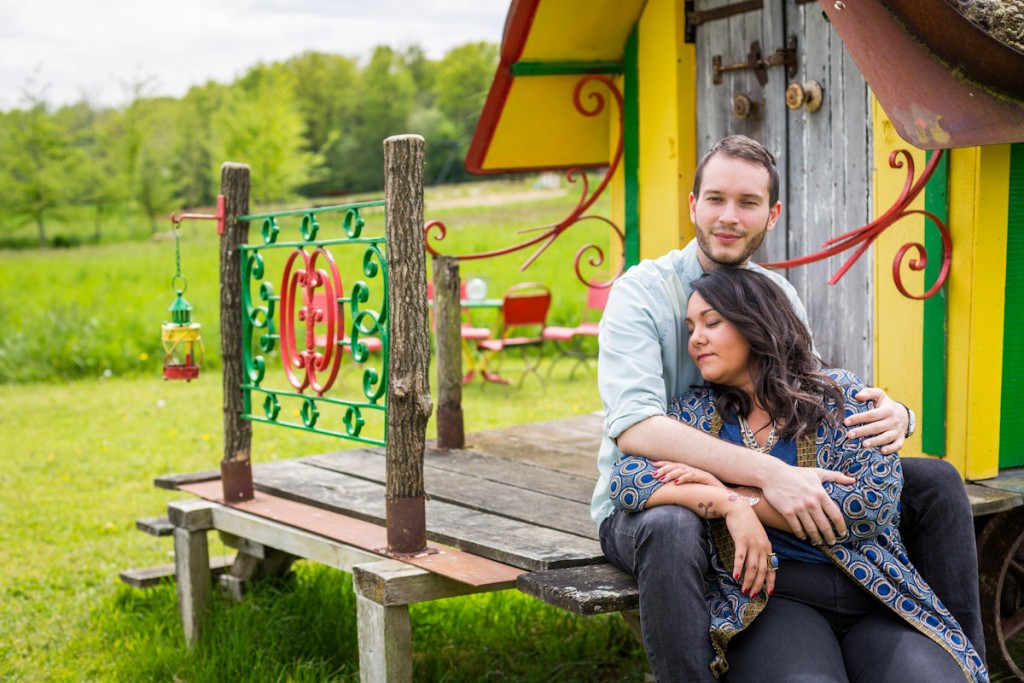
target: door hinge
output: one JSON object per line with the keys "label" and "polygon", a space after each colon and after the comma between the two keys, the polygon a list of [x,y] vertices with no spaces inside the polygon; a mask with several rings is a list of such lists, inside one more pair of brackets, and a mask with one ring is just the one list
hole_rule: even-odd
{"label": "door hinge", "polygon": [[787,77],[792,78],[797,74],[797,39],[795,35],[788,38],[786,47],[777,49],[768,58],[763,57],[759,41],[754,41],[751,45],[746,62],[723,65],[721,55],[715,55],[712,59],[712,80],[715,85],[722,84],[722,76],[723,72],[749,69],[753,70],[760,85],[764,86],[768,80],[767,68],[773,66],[786,66]]}

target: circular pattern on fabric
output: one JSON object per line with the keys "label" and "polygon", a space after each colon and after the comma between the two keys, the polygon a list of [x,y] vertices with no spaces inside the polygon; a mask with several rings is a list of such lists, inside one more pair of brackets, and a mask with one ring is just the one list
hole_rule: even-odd
{"label": "circular pattern on fabric", "polygon": [[635,457],[623,458],[619,465],[619,471],[623,476],[634,475],[645,468],[645,460]]}
{"label": "circular pattern on fabric", "polygon": [[863,584],[868,581],[871,575],[870,569],[866,564],[860,563],[853,563],[848,568],[854,579]]}
{"label": "circular pattern on fabric", "polygon": [[637,510],[640,498],[638,492],[632,488],[626,488],[621,491],[618,499],[622,507],[627,510]]}

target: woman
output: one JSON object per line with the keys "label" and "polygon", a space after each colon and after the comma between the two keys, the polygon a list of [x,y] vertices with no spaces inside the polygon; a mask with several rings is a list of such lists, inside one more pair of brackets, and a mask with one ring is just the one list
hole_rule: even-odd
{"label": "woman", "polygon": [[728,487],[709,474],[681,464],[626,456],[617,461],[611,484],[613,502],[626,512],[671,503],[686,507],[708,519],[713,572],[706,598],[712,616],[711,639],[717,656],[710,664],[714,675],[734,681],[988,681],[986,667],[962,630],[910,563],[897,530],[902,477],[898,455],[887,456],[848,437],[843,417],[869,409],[853,397],[864,384],[847,370],[822,370],[808,333],[781,290],[766,277],[746,269],[718,268],[695,280],[687,311],[688,350],[708,385],[671,400],[669,414],[694,427],[798,466],[839,470],[856,479],[854,484],[823,483],[824,489],[843,511],[849,531],[833,545],[812,545],[789,533],[789,525],[754,489]]}

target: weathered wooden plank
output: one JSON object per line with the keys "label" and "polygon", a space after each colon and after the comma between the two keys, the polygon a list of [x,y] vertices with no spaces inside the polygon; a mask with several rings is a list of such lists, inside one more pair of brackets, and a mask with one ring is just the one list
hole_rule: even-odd
{"label": "weathered wooden plank", "polygon": [[[990,487],[989,482],[980,482],[975,484],[969,483],[965,485],[974,516],[980,516],[1009,510],[1024,505],[1024,494],[1016,491]],[[1000,482],[1004,485],[1009,482]],[[1019,482],[1024,486],[1024,481]]]}
{"label": "weathered wooden plank", "polygon": [[639,605],[639,592],[634,577],[610,564],[605,563],[586,567],[576,567],[524,574],[517,579],[517,588],[521,591],[555,606],[576,613],[586,615],[637,609]]}
{"label": "weathered wooden plank", "polygon": [[171,490],[176,490],[182,485],[186,484],[197,483],[219,479],[221,475],[219,470],[209,470],[201,472],[163,475],[154,479],[154,487]]}
{"label": "weathered wooden plank", "polygon": [[427,464],[435,469],[468,473],[493,481],[501,481],[510,485],[564,498],[570,500],[589,503],[593,493],[595,482],[595,476],[582,476],[578,473],[572,474],[494,456],[488,452],[466,450],[435,451],[427,448]]}
{"label": "weathered wooden plank", "polygon": [[510,581],[506,584],[479,587],[456,581],[427,571],[399,560],[386,559],[377,562],[357,565],[353,568],[352,575],[357,592],[375,602],[387,606],[405,605],[438,599],[494,590],[501,590],[515,587],[515,581]]}
{"label": "weathered wooden plank", "polygon": [[540,442],[570,449],[589,458],[596,464],[596,457],[601,441],[601,432],[581,432],[572,428],[564,423],[560,424],[556,422],[545,422],[527,425],[520,425],[506,430],[509,434],[525,442],[530,443]]}
{"label": "weathered wooden plank", "polygon": [[[439,501],[427,501],[427,513],[429,521],[428,538],[495,561],[532,570],[596,563],[604,559],[599,544],[592,540],[551,529],[540,528],[530,524]],[[310,466],[292,461],[280,461],[253,468],[257,489],[291,500],[310,504],[322,509],[337,512],[377,524],[384,524],[384,488],[372,482],[318,468],[316,480],[309,479]]]}
{"label": "weathered wooden plank", "polygon": [[596,471],[596,450],[592,453],[581,453],[578,449],[536,440],[531,441],[509,430],[486,430],[467,435],[467,449],[494,454],[501,454],[502,458],[510,459],[556,471],[572,474]]}
{"label": "weathered wooden plank", "polygon": [[[172,580],[176,579],[176,567],[174,563],[145,568],[131,568],[119,572],[119,579],[128,585],[138,588],[147,588],[157,585],[165,579]],[[230,568],[234,560],[234,556],[221,555],[211,557],[209,564],[212,577],[218,577]]]}
{"label": "weathered wooden plank", "polygon": [[136,520],[136,528],[151,535],[160,537],[172,535],[174,527],[166,516],[160,517],[144,518]]}
{"label": "weathered wooden plank", "polygon": [[[260,491],[253,500],[234,504],[214,506],[212,513],[216,528],[295,556],[313,560],[330,567],[351,571],[355,565],[380,560],[386,544],[386,531],[383,526],[302,503],[282,498]],[[424,553],[403,557],[403,561],[442,576],[485,589],[507,587],[522,573],[520,569],[432,542]],[[209,499],[219,499],[218,481],[189,486],[189,491]]]}
{"label": "weathered wooden plank", "polygon": [[[500,481],[490,480],[469,469],[472,475],[433,467],[432,462],[424,467],[425,490],[431,500],[446,502],[590,538],[597,540],[596,527],[589,516],[589,502],[571,501]],[[380,483],[384,482],[385,462],[379,451],[352,450],[303,458],[300,463]],[[317,476],[313,473],[309,473],[310,479]]]}

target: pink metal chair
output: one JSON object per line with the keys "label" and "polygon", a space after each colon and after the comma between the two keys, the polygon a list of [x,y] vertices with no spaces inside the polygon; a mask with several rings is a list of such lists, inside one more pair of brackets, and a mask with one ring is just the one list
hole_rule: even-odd
{"label": "pink metal chair", "polygon": [[572,358],[576,360],[570,371],[568,378],[572,379],[576,370],[580,365],[587,366],[589,360],[596,358],[596,354],[587,352],[582,343],[588,337],[597,338],[599,329],[599,321],[607,302],[610,286],[602,287],[588,286],[585,308],[580,323],[575,327],[564,327],[556,326],[546,327],[543,335],[545,340],[553,342],[558,350],[558,354],[552,359],[547,372],[549,378],[556,363],[563,358]]}
{"label": "pink metal chair", "polygon": [[[535,374],[543,385],[543,378],[539,371],[547,316],[551,302],[551,292],[545,285],[537,283],[522,283],[513,286],[507,290],[503,298],[497,338],[480,341],[476,347],[485,354],[482,371],[486,380],[509,385],[511,381],[488,369],[492,360],[497,359],[499,366],[505,351],[519,348],[525,365],[520,384],[529,373]],[[530,350],[536,351],[531,358]]]}

